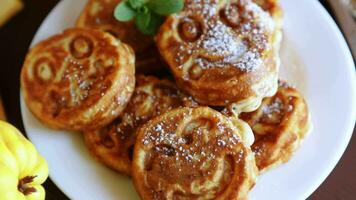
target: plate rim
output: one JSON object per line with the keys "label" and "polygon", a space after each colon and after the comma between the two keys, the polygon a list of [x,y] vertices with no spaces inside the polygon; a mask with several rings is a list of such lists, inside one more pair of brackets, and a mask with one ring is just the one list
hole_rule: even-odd
{"label": "plate rim", "polygon": [[[351,103],[351,116],[346,124],[345,129],[346,130],[345,137],[343,137],[342,146],[339,146],[331,158],[331,162],[323,171],[320,175],[318,180],[315,180],[311,187],[305,193],[304,199],[306,199],[316,191],[323,183],[334,170],[344,154],[351,140],[353,133],[354,129],[356,130],[356,98],[356,69],[355,63],[352,56],[351,51],[341,30],[334,19],[333,19],[331,15],[322,4],[317,0],[311,1],[311,2],[318,11],[322,14],[324,19],[326,19],[332,30],[333,34],[337,36],[338,43],[343,46],[341,49],[347,63],[349,63],[344,67],[350,72],[351,88],[351,99],[353,103]],[[352,69],[354,70],[352,74]]]}
{"label": "plate rim", "polygon": [[[347,66],[343,66],[350,72],[351,87],[352,91],[351,97],[354,103],[351,103],[351,114],[349,118],[348,122],[346,122],[345,130],[347,130],[347,135],[345,132],[345,137],[343,137],[342,144],[334,152],[332,157],[330,157],[330,162],[326,168],[320,173],[319,178],[314,180],[310,187],[301,196],[305,199],[311,195],[315,191],[316,191],[327,178],[335,168],[342,157],[348,146],[352,137],[354,128],[356,128],[355,124],[356,120],[356,75],[355,64],[349,47],[341,31],[334,20],[330,14],[320,2],[316,0],[309,2],[314,5],[314,8],[318,9],[318,14],[322,14],[323,19],[325,19],[327,24],[332,28],[333,34],[337,39],[338,42],[341,46],[342,53],[347,64]],[[20,87],[20,99],[21,117],[23,121],[23,125],[27,136],[32,142],[32,135],[27,133],[30,132],[24,119],[25,114],[27,107],[24,101],[22,93],[22,89]],[[61,0],[50,10],[35,33],[33,38],[29,47],[33,46],[34,41],[39,32],[49,19],[49,16],[66,0]],[[59,190],[69,198],[72,199],[72,197],[65,187],[61,187],[59,182],[54,177],[54,172],[50,170],[49,175],[50,180],[54,183]]]}

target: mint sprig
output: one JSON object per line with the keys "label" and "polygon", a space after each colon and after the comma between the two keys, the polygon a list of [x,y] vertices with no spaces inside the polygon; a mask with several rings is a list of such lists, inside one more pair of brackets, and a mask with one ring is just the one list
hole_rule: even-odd
{"label": "mint sprig", "polygon": [[129,2],[128,1],[124,1],[117,5],[117,6],[114,11],[114,15],[117,20],[125,22],[128,21],[132,20],[136,15],[136,11],[131,7]]}
{"label": "mint sprig", "polygon": [[135,19],[135,23],[138,29],[144,34],[148,35],[152,35],[156,33],[159,27],[164,21],[164,16],[179,12],[183,9],[184,5],[183,0],[122,0],[116,7],[114,11],[114,17],[119,21],[126,22]]}
{"label": "mint sprig", "polygon": [[160,15],[169,15],[178,12],[182,10],[184,6],[184,4],[182,0],[151,0],[147,2],[147,5],[150,9],[151,10]]}

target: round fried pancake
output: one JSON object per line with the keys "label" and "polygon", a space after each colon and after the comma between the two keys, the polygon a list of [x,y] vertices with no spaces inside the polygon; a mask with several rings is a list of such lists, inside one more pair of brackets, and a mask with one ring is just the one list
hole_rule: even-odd
{"label": "round fried pancake", "polygon": [[100,161],[109,167],[119,172],[129,175],[131,174],[131,163],[134,144],[136,140],[136,129],[143,124],[152,118],[168,111],[169,110],[185,105],[192,105],[193,102],[188,99],[183,99],[175,84],[168,80],[160,80],[152,76],[145,76],[139,75],[136,80],[136,87],[131,99],[124,111],[114,122],[103,128],[85,132],[84,135],[87,146],[92,154]]}
{"label": "round fried pancake", "polygon": [[279,58],[278,53],[274,46],[275,25],[273,20],[268,13],[264,11],[257,5],[249,0],[186,0],[184,10],[178,14],[169,16],[161,27],[157,37],[157,43],[161,54],[169,65],[179,86],[192,96],[201,104],[213,106],[224,106],[232,104],[243,111],[250,111],[257,109],[263,97],[275,94],[277,88],[279,65]]}
{"label": "round fried pancake", "polygon": [[243,139],[241,129],[235,125],[222,114],[207,107],[187,108],[175,109],[155,118],[144,125],[139,129],[134,151],[132,171],[134,181],[136,188],[142,199],[146,200],[157,199],[163,199],[167,200],[180,199],[245,199],[255,182],[257,170],[252,152]]}
{"label": "round fried pancake", "polygon": [[160,56],[152,36],[148,36],[143,34],[137,29],[134,21],[126,22],[120,22],[115,19],[113,14],[115,8],[122,0],[89,0],[77,21],[77,27],[82,27],[98,29],[106,32],[110,33],[123,42],[129,44],[134,50],[136,54],[136,68],[137,72],[149,73],[153,71],[156,71],[165,67],[164,62],[160,58]]}
{"label": "round fried pancake", "polygon": [[76,28],[66,30],[61,34],[53,36],[39,43],[30,50],[25,60],[21,76],[22,91],[26,102],[29,108],[35,116],[51,127],[70,130],[78,130],[98,128],[109,123],[119,115],[125,107],[134,90],[135,79],[134,54],[131,48],[117,40],[109,34],[100,31],[87,29]]}
{"label": "round fried pancake", "polygon": [[251,148],[255,153],[256,163],[261,173],[282,163],[287,162],[291,157],[298,147],[300,142],[304,137],[308,130],[309,126],[309,113],[307,105],[303,97],[295,88],[288,86],[286,82],[280,82],[278,91],[275,96],[264,99],[260,108],[252,113],[242,113],[239,117],[249,123],[255,135],[255,141]]}

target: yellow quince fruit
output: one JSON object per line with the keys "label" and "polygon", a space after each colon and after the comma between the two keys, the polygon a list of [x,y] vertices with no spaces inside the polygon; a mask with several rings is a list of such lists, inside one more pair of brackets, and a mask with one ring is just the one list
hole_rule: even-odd
{"label": "yellow quince fruit", "polygon": [[6,122],[0,121],[0,200],[41,200],[45,199],[45,191],[41,184],[48,178],[48,165],[46,161],[37,151],[33,144],[26,139],[16,128]]}

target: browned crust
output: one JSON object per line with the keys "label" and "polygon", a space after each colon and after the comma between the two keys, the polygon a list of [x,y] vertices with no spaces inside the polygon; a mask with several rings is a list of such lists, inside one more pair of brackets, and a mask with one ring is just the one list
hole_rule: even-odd
{"label": "browned crust", "polygon": [[102,163],[114,170],[127,175],[131,175],[131,162],[133,149],[136,139],[136,129],[152,118],[155,117],[172,109],[186,105],[191,106],[194,102],[186,98],[186,96],[180,92],[174,83],[166,79],[159,80],[157,77],[140,75],[136,77],[136,87],[131,99],[123,112],[115,121],[104,127],[99,129],[84,132],[84,137],[89,151]]}
{"label": "browned crust", "polygon": [[[179,50],[186,42],[179,39],[178,28],[179,21],[191,15],[194,11],[187,9],[177,15],[170,16],[161,27],[159,32],[156,37],[158,47],[162,56],[169,65],[179,87],[186,91],[189,94],[194,97],[195,100],[204,105],[215,106],[225,106],[233,103],[240,102],[253,97],[259,98],[272,95],[270,91],[275,91],[275,89],[268,90],[267,88],[276,88],[277,84],[277,76],[279,69],[279,64],[278,45],[274,45],[274,42],[279,43],[272,32],[266,35],[272,48],[263,52],[262,66],[253,71],[242,71],[236,67],[226,66],[223,68],[217,67],[206,69],[204,73],[199,79],[194,80],[186,76],[186,72],[182,71],[181,63],[177,61],[177,57]],[[203,20],[199,20],[205,16],[193,15],[194,18],[204,24]],[[263,87],[258,91],[253,87]],[[233,0],[232,3],[241,1]]]}
{"label": "browned crust", "polygon": [[[132,173],[135,186],[142,199],[146,200],[153,199],[233,199],[246,199],[249,191],[254,186],[257,170],[254,161],[253,155],[250,150],[241,140],[241,134],[229,120],[218,112],[206,107],[200,107],[196,108],[182,108],[173,110],[151,120],[139,129],[135,146]],[[221,169],[222,177],[226,177],[218,181],[218,186],[192,194],[189,185],[199,180],[198,187],[203,187],[206,180],[211,179],[216,169]],[[179,136],[176,134],[186,134],[185,130],[189,130],[191,120],[195,121],[204,135],[204,127],[209,127],[213,128],[210,134],[206,135],[208,141],[197,138],[204,137],[192,132],[193,138],[191,143],[184,137]],[[187,155],[179,153],[188,151],[189,150],[193,151],[192,155],[198,155],[197,159],[193,156],[191,161],[187,160]],[[207,170],[214,170],[209,173],[201,171],[201,164],[208,164]],[[214,127],[218,124],[222,127],[224,132],[216,133]],[[225,160],[221,166],[217,168],[217,160],[221,158]],[[158,138],[174,138],[165,140],[157,139],[156,134],[162,135]],[[221,147],[216,141],[220,141],[227,146]],[[228,141],[234,141],[234,137],[240,138],[238,143]],[[177,141],[187,141],[181,146]],[[200,154],[205,150],[208,154]],[[210,123],[205,125],[205,120]],[[173,191],[170,196],[168,191]],[[203,120],[201,125],[199,120]],[[239,154],[234,156],[237,151]],[[161,189],[157,190],[158,185]]]}
{"label": "browned crust", "polygon": [[[134,55],[130,47],[118,41],[109,34],[100,31],[80,28],[69,29],[60,34],[51,37],[41,42],[32,48],[27,55],[24,64],[21,75],[21,85],[25,101],[28,107],[36,117],[49,126],[53,128],[72,130],[76,131],[80,130],[97,128],[106,125],[119,115],[125,107],[133,91],[135,82]],[[73,54],[78,50],[70,50],[73,42],[83,37],[92,42],[85,42],[87,51],[92,53],[88,57],[77,54]],[[49,75],[49,80],[44,79],[45,75]],[[42,68],[42,60],[44,60],[45,66]],[[104,63],[96,65],[99,61]]]}
{"label": "browned crust", "polygon": [[[111,147],[116,149],[115,150],[111,150],[104,146],[103,143],[102,139],[99,132],[95,132],[93,131],[91,132],[87,132],[82,135],[84,135],[84,139],[87,147],[92,156],[98,161],[102,163],[113,170],[129,176],[131,175],[131,165],[126,160],[121,157],[121,149],[117,149],[116,147]],[[115,145],[112,143],[110,143],[106,145]]]}
{"label": "browned crust", "polygon": [[260,108],[252,113],[242,113],[240,117],[244,120],[249,123],[254,133],[256,139],[251,148],[255,153],[256,163],[261,173],[288,161],[292,156],[299,146],[300,142],[305,136],[309,128],[309,118],[310,118],[307,104],[301,94],[294,88],[289,86],[284,82],[280,82],[279,89],[275,96],[264,99]]}
{"label": "browned crust", "polygon": [[[136,69],[138,73],[145,73],[150,74],[154,71],[156,72],[162,69],[166,69],[166,65],[161,59],[158,50],[153,40],[153,37],[142,34],[137,28],[135,24],[134,20],[127,22],[121,22],[115,19],[113,15],[114,9],[121,0],[89,0],[76,22],[76,26],[85,28],[98,29],[110,33],[123,42],[131,46],[136,54]],[[92,13],[94,9],[96,12]]]}

